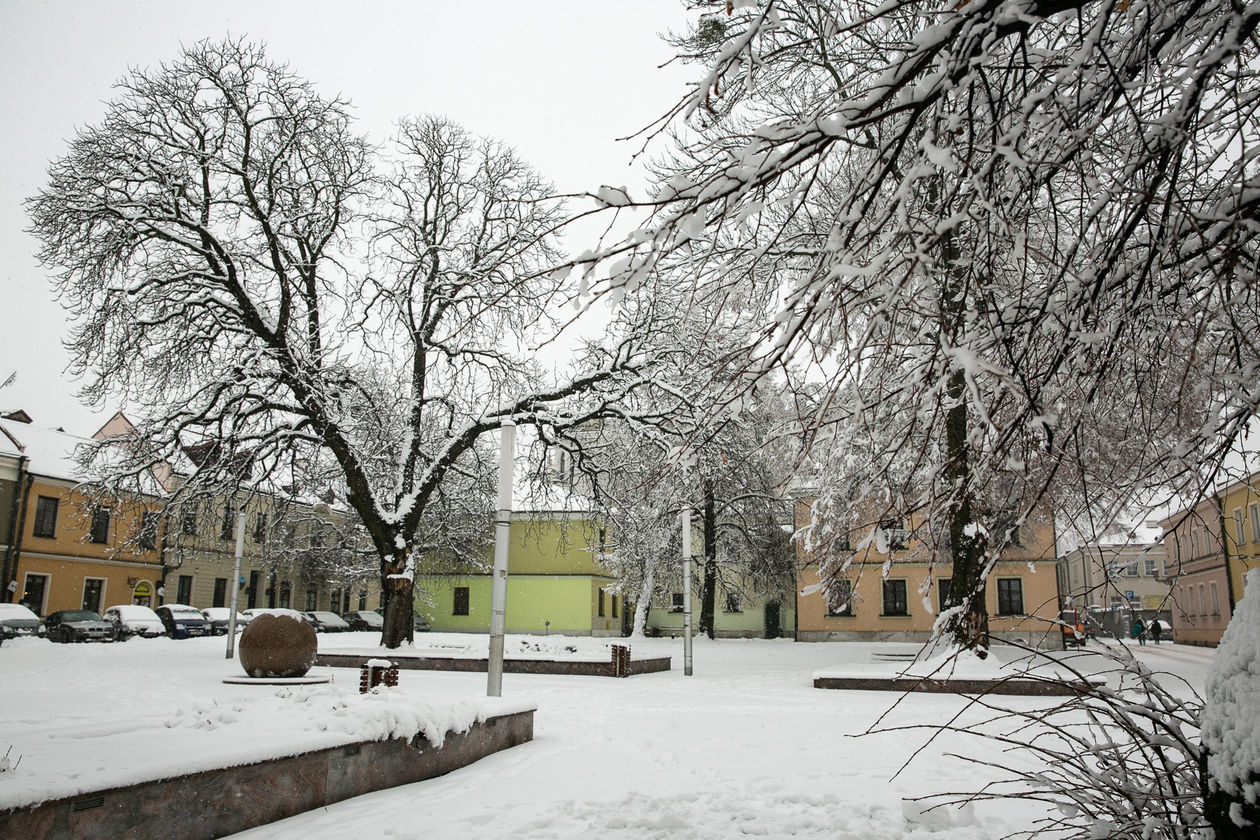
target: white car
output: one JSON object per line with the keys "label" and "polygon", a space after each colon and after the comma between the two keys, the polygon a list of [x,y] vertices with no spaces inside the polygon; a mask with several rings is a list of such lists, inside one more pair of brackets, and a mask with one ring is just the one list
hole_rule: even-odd
{"label": "white car", "polygon": [[36,633],[40,623],[39,617],[31,610],[22,604],[0,603],[0,639],[14,637],[20,635],[32,635]]}
{"label": "white car", "polygon": [[136,635],[146,638],[150,638],[164,635],[165,628],[161,620],[153,610],[146,606],[125,604],[113,606],[107,609],[102,617],[113,626],[116,640],[124,640]]}

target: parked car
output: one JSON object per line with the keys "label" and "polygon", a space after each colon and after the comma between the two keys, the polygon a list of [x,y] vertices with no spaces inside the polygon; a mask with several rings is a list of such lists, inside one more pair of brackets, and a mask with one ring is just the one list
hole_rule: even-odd
{"label": "parked car", "polygon": [[97,613],[89,610],[60,610],[49,614],[43,620],[38,629],[39,634],[54,642],[66,643],[75,642],[111,642],[114,638],[114,628]]}
{"label": "parked car", "polygon": [[366,631],[379,631],[383,629],[383,617],[376,612],[363,610],[344,613],[341,617],[345,620],[351,630]]}
{"label": "parked car", "polygon": [[158,637],[164,634],[165,628],[161,619],[150,607],[129,604],[112,606],[105,611],[103,618],[113,626],[115,640],[124,640],[136,635],[146,638]]}
{"label": "parked car", "polygon": [[211,635],[211,627],[199,610],[191,606],[179,604],[167,604],[157,608],[156,612],[163,624],[167,635],[175,639],[206,636]]}
{"label": "parked car", "polygon": [[32,635],[36,633],[40,625],[40,621],[37,615],[23,604],[0,603],[0,639],[11,638],[21,635]]}
{"label": "parked car", "polygon": [[304,614],[314,627],[317,632],[344,632],[351,629],[348,623],[335,613],[328,611],[309,611]]}
{"label": "parked car", "polygon": [[[212,607],[201,610],[202,615],[210,625],[212,635],[226,635],[230,624],[232,610],[228,607]],[[236,621],[236,631],[240,632],[249,621],[249,617],[238,611]]]}
{"label": "parked car", "polygon": [[[413,631],[418,632],[427,632],[431,630],[430,625],[424,617],[418,614],[413,613]],[[374,612],[382,618],[382,628],[383,622],[384,608],[377,608]],[[379,627],[374,629],[381,629]]]}
{"label": "parked car", "polygon": [[313,624],[311,620],[305,613],[287,608],[251,608],[240,612],[240,616],[247,621],[251,620],[262,614],[282,615],[286,615],[297,618],[309,624]]}

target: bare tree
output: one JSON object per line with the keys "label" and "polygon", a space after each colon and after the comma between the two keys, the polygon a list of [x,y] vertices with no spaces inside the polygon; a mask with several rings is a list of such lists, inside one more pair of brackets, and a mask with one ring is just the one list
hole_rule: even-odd
{"label": "bare tree", "polygon": [[481,442],[505,420],[557,426],[599,411],[637,364],[629,344],[607,347],[598,366],[568,380],[546,380],[524,347],[550,326],[545,313],[564,288],[564,275],[538,271],[556,256],[550,234],[562,216],[547,184],[509,149],[433,116],[402,121],[395,144],[383,152],[355,134],[344,102],[319,96],[312,85],[245,42],[202,42],[160,67],[130,73],[99,123],[78,132],[65,156],[50,165],[48,185],[28,203],[44,262],[58,269],[54,288],[74,320],[68,348],[91,401],[122,400],[140,417],[134,447],[115,447],[108,469],[116,482],[141,475],[191,444],[208,441],[228,456],[205,459],[180,492],[213,482],[271,481],[295,460],[335,478],[377,554],[387,601],[383,643],[392,648],[410,639],[414,576],[419,558],[442,552],[440,513],[473,509],[493,465]]}
{"label": "bare tree", "polygon": [[[581,264],[608,262],[616,268],[596,291],[615,295],[654,276],[670,284],[683,277],[693,299],[739,309],[755,289],[773,314],[747,344],[748,372],[760,375],[792,365],[821,387],[800,433],[816,455],[856,439],[865,459],[826,460],[822,511],[843,470],[858,471],[895,514],[913,513],[928,523],[955,566],[944,630],[964,647],[987,644],[982,583],[1004,548],[1003,522],[1015,525],[1052,498],[1112,507],[1133,501],[1152,488],[1199,493],[1260,403],[1257,381],[1256,206],[1260,196],[1250,144],[1257,135],[1256,8],[1220,1],[1138,3],[980,1],[966,3],[767,0],[747,3],[697,2],[702,15],[676,42],[680,56],[702,66],[702,78],[658,125],[681,144],[665,163],[659,191],[636,203],[653,216],[628,238],[604,243]],[[621,214],[634,201],[605,201]]]}

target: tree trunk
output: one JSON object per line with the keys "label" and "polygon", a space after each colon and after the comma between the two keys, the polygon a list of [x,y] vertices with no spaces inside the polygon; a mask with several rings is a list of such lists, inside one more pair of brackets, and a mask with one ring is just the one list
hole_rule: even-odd
{"label": "tree trunk", "polygon": [[946,629],[960,648],[974,650],[984,656],[989,646],[984,557],[985,538],[973,526],[967,443],[968,412],[964,397],[965,379],[961,370],[951,373],[947,391],[953,403],[946,418],[946,439],[949,464],[946,473],[955,495],[950,504],[949,529],[952,575],[948,606],[963,605],[963,610],[949,620]]}
{"label": "tree trunk", "polygon": [[388,649],[397,649],[403,642],[412,643],[414,636],[413,610],[414,594],[414,584],[409,572],[409,549],[398,549],[394,556],[382,564],[382,590],[384,601],[384,622],[381,644]]}
{"label": "tree trunk", "polygon": [[641,638],[645,637],[646,622],[650,608],[650,602],[654,587],[654,568],[649,567],[641,586],[635,607],[631,638]]}
{"label": "tree trunk", "polygon": [[[968,437],[969,426],[965,371],[954,369],[949,371],[946,389],[948,404],[945,428],[947,464],[944,473],[949,489],[948,520],[952,575],[948,606],[963,606],[961,611],[949,619],[945,628],[959,648],[976,651],[982,657],[987,655],[989,643],[984,560],[986,540],[973,521],[973,491],[971,480]],[[944,285],[941,292],[942,335],[951,342],[956,341],[964,326],[966,300],[964,282],[959,275],[959,255],[952,231],[942,237],[941,249],[944,268]]]}
{"label": "tree trunk", "polygon": [[703,481],[704,505],[702,517],[702,528],[704,548],[704,573],[702,585],[699,631],[706,634],[710,639],[714,638],[715,632],[714,622],[717,573],[716,546],[716,508],[713,482],[707,479]]}

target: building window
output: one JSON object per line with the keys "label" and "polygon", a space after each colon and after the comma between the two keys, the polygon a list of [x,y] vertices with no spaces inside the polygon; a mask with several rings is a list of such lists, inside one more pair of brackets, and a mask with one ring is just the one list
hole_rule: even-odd
{"label": "building window", "polygon": [[226,591],[228,582],[226,578],[215,578],[214,585],[212,603],[212,607],[226,607],[227,594]]}
{"label": "building window", "polygon": [[157,513],[150,511],[144,511],[141,516],[141,520],[138,535],[138,541],[140,548],[147,550],[156,549],[159,519]]}
{"label": "building window", "polygon": [[847,530],[838,537],[837,536],[835,547],[838,552],[848,552],[852,550],[851,545],[851,538],[850,534]]}
{"label": "building window", "polygon": [[186,502],[183,508],[181,516],[181,531],[186,536],[196,536],[197,530],[198,506],[196,502]]}
{"label": "building window", "polygon": [[619,618],[619,599],[617,595],[613,594],[611,597],[611,617],[615,618]]}
{"label": "building window", "polygon": [[85,578],[84,584],[81,610],[88,610],[99,613],[101,611],[103,595],[105,587],[105,580],[98,578]]}
{"label": "building window", "polygon": [[598,588],[598,616],[603,617],[605,616],[605,590],[602,588]]}
{"label": "building window", "polygon": [[1260,503],[1253,502],[1249,504],[1248,511],[1251,528],[1251,538],[1252,542],[1260,543]]}
{"label": "building window", "polygon": [[330,595],[329,606],[329,611],[336,613],[344,612],[341,606],[341,591],[333,591]]}
{"label": "building window", "polygon": [[193,577],[190,575],[179,575],[177,585],[177,595],[176,602],[180,604],[190,605],[192,598],[192,589]]}
{"label": "building window", "polygon": [[828,583],[826,589],[827,617],[853,617],[853,592],[852,581],[843,577],[833,577]]}
{"label": "building window", "polygon": [[456,587],[454,590],[453,605],[453,615],[460,616],[469,616],[469,611],[470,591],[468,587]]}
{"label": "building window", "polygon": [[59,499],[55,497],[38,496],[33,531],[33,537],[50,538],[55,537],[56,523],[59,505]]}
{"label": "building window", "polygon": [[1158,573],[1157,564],[1157,557],[1149,555],[1144,558],[1145,576],[1151,578],[1156,577]]}
{"label": "building window", "polygon": [[221,526],[220,538],[224,540],[231,540],[235,537],[236,512],[231,504],[226,504],[223,510]]}
{"label": "building window", "polygon": [[903,550],[907,547],[909,535],[909,530],[903,527],[901,520],[895,519],[881,520],[880,527],[887,535],[888,547],[890,551]]}
{"label": "building window", "polygon": [[1236,544],[1241,545],[1246,542],[1246,538],[1244,529],[1243,512],[1241,508],[1237,508],[1233,510],[1233,515],[1235,530]]}
{"label": "building window", "polygon": [[733,592],[727,592],[725,599],[725,612],[730,613],[738,613],[742,611],[739,595]]}
{"label": "building window", "polygon": [[938,612],[943,612],[951,606],[949,602],[952,589],[952,578],[943,577],[938,579],[937,583],[938,595]]}
{"label": "building window", "polygon": [[108,542],[111,513],[110,508],[98,505],[93,507],[91,516],[90,537],[90,542],[102,544]]}
{"label": "building window", "polygon": [[258,543],[263,543],[265,539],[267,523],[267,514],[264,512],[259,512],[256,516],[253,537],[254,541]]}
{"label": "building window", "polygon": [[366,590],[362,590],[359,592],[358,603],[358,610],[363,611],[367,609],[367,595]]}
{"label": "building window", "polygon": [[1138,563],[1136,559],[1126,562],[1124,569],[1124,575],[1127,577],[1138,577]]}
{"label": "building window", "polygon": [[290,582],[284,580],[279,587],[279,602],[278,606],[282,608],[291,608],[292,595],[291,590],[292,588]]}
{"label": "building window", "polygon": [[304,609],[307,611],[313,611],[318,609],[317,602],[318,592],[316,586],[307,586],[305,593],[305,605]]}
{"label": "building window", "polygon": [[1198,603],[1200,606],[1200,615],[1208,615],[1208,603],[1206,595],[1206,590],[1204,584],[1198,584]]}
{"label": "building window", "polygon": [[670,611],[676,613],[680,613],[684,611],[684,594],[680,592],[676,592],[671,594],[671,607]]}
{"label": "building window", "polygon": [[907,583],[904,579],[883,580],[883,616],[908,616]]}
{"label": "building window", "polygon": [[1211,600],[1211,611],[1212,615],[1219,615],[1220,611],[1218,587],[1216,582],[1210,582],[1209,589]]}
{"label": "building window", "polygon": [[998,615],[1005,616],[1022,615],[1024,611],[1022,588],[1022,578],[998,578],[997,583]]}
{"label": "building window", "polygon": [[258,604],[259,587],[261,586],[261,576],[259,571],[255,570],[251,570],[249,574],[249,584],[247,594],[246,608],[251,609],[256,608]]}

